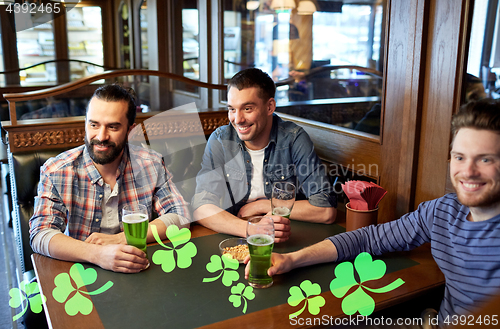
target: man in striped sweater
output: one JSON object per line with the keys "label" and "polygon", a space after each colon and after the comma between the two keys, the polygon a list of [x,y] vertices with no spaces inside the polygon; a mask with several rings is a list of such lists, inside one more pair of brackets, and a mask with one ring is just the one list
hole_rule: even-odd
{"label": "man in striped sweater", "polygon": [[421,203],[416,211],[406,214],[398,220],[337,235],[299,251],[286,254],[273,254],[273,266],[268,270],[269,275],[284,273],[296,268],[324,262],[340,262],[355,258],[360,252],[368,252],[373,255],[378,255],[388,252],[410,250],[427,242],[431,243],[432,255],[446,278],[445,292],[439,313],[439,320],[441,324],[452,316],[472,313],[485,300],[500,292],[500,100],[484,99],[464,105],[452,120],[452,129],[453,137],[450,166],[450,176],[457,194],[449,194],[437,199]]}

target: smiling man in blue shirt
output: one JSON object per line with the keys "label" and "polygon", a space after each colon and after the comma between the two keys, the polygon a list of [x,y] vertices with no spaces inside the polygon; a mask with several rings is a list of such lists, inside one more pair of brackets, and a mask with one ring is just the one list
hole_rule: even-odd
{"label": "smiling man in blue shirt", "polygon": [[[297,198],[289,218],[313,222],[332,223],[336,216],[336,197],[324,165],[314,151],[314,147],[307,133],[295,123],[284,121],[274,113],[277,104],[274,98],[276,88],[274,82],[267,74],[255,67],[238,72],[228,83],[228,115],[230,124],[219,128],[210,136],[202,162],[202,168],[197,177],[196,192],[192,202],[195,219],[205,226],[219,232],[245,237],[246,223],[242,217],[271,213],[271,196],[273,183],[279,181],[288,181],[298,185]],[[276,242],[286,241],[290,234],[289,219],[273,215],[275,222]]]}
{"label": "smiling man in blue shirt", "polygon": [[403,216],[397,220],[336,235],[309,247],[288,254],[273,254],[272,259],[273,266],[267,271],[269,275],[285,273],[296,268],[326,262],[340,262],[355,258],[360,252],[368,252],[373,255],[380,255],[387,252],[411,250],[427,242],[431,243],[432,255],[445,277],[445,290],[439,313],[439,324],[448,324],[453,322],[453,316],[471,314],[486,301],[500,292],[500,100],[484,99],[463,106],[452,122],[453,139],[451,152],[450,169],[451,180],[456,191],[439,198],[421,203],[416,210]]}

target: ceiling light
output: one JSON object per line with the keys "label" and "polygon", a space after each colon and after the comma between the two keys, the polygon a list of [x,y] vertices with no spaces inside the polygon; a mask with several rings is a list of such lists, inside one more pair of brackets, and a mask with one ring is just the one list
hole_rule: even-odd
{"label": "ceiling light", "polygon": [[300,15],[312,15],[317,10],[315,5],[313,1],[307,0],[302,0],[304,1],[300,1],[297,9],[297,13]]}
{"label": "ceiling light", "polygon": [[260,5],[260,1],[256,1],[250,0],[252,1],[247,1],[246,5],[246,9],[250,11],[256,10],[259,6]]}
{"label": "ceiling light", "polygon": [[270,7],[272,9],[277,10],[292,9],[296,7],[295,2],[294,0],[273,0]]}

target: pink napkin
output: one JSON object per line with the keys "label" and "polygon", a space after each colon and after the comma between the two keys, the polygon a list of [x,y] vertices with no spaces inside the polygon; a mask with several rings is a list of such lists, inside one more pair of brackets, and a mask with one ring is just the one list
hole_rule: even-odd
{"label": "pink napkin", "polygon": [[371,210],[377,208],[380,201],[385,195],[388,192],[378,185],[371,182],[350,180],[345,183],[346,184],[341,184],[344,192],[349,199],[351,208],[357,210]]}

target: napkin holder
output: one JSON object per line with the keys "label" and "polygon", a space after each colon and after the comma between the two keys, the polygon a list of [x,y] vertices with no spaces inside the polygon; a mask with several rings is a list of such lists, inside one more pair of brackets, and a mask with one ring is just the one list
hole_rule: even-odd
{"label": "napkin holder", "polygon": [[350,208],[350,203],[346,203],[346,231],[352,231],[357,229],[363,227],[371,225],[376,225],[378,216],[378,207],[372,210],[357,210]]}

